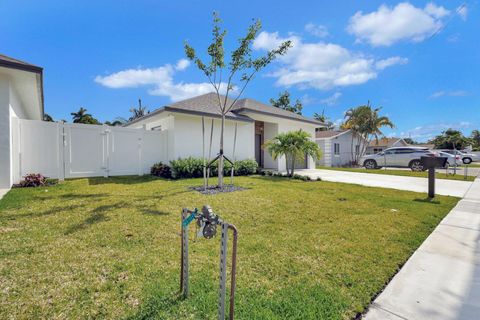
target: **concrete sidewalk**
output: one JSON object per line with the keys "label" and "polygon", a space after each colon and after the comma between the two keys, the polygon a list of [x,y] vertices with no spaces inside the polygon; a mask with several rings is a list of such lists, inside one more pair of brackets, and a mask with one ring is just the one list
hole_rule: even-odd
{"label": "concrete sidewalk", "polygon": [[412,256],[372,304],[364,319],[368,320],[403,319],[437,319],[441,320],[480,319],[480,178],[477,178],[461,201],[457,205],[443,220]]}
{"label": "concrete sidewalk", "polygon": [[[307,175],[314,179],[318,177],[325,181],[349,183],[375,187],[389,188],[403,190],[428,193],[428,182],[427,178],[422,178],[401,176],[353,172],[318,169],[305,169],[296,171],[299,175]],[[436,194],[450,196],[463,197],[474,182],[440,179],[436,179]]]}

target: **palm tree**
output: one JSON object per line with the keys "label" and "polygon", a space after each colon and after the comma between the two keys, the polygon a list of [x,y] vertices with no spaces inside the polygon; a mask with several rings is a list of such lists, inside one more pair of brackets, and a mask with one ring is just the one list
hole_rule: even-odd
{"label": "palm tree", "polygon": [[[352,160],[354,164],[358,164],[359,158],[364,154],[367,147],[373,138],[378,141],[379,136],[383,136],[382,128],[386,126],[391,128],[395,127],[393,123],[388,117],[379,115],[381,107],[373,109],[368,101],[367,105],[364,105],[349,109],[345,114],[345,121],[343,125],[343,128],[352,130],[352,139],[351,146]],[[354,140],[356,137],[360,137],[359,146],[359,153],[353,151]]]}
{"label": "palm tree", "polygon": [[[317,120],[326,124],[326,126],[324,130],[332,130],[334,127],[333,123],[325,114],[325,109],[323,109],[321,114],[320,114],[316,112],[313,114],[313,118]],[[324,128],[320,129],[321,130]]]}
{"label": "palm tree", "polygon": [[73,123],[94,124],[99,124],[101,123],[90,114],[86,113],[87,111],[87,109],[80,107],[79,111],[71,113],[72,117]]}
{"label": "palm tree", "polygon": [[133,107],[128,111],[132,112],[132,116],[129,119],[129,121],[132,121],[142,117],[149,113],[147,110],[147,107],[141,105],[141,99],[139,99],[139,104],[138,108]]}
{"label": "palm tree", "polygon": [[265,143],[265,147],[271,155],[274,160],[285,155],[287,175],[292,176],[294,175],[295,163],[297,159],[301,159],[306,156],[310,156],[316,159],[321,158],[321,153],[317,144],[311,140],[311,135],[302,130],[297,131],[293,131],[279,134],[271,140]]}

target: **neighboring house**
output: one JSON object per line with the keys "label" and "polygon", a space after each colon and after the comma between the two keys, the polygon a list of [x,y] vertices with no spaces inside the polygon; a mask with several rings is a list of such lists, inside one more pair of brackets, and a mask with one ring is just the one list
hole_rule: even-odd
{"label": "neighboring house", "polygon": [[[226,157],[237,160],[248,159],[254,159],[258,162],[260,167],[282,171],[287,170],[284,157],[274,160],[263,147],[264,143],[282,132],[295,131],[301,129],[311,134],[313,141],[316,128],[325,126],[323,123],[285,110],[267,105],[252,99],[246,98],[237,101],[232,109],[226,116],[224,140],[224,153]],[[170,160],[192,156],[202,158],[204,149],[206,158],[214,158],[219,151],[221,116],[218,105],[218,98],[214,92],[174,103],[156,110],[143,117],[127,123],[125,127],[136,128],[144,128],[148,130],[167,130],[167,159]],[[315,168],[315,163],[313,159],[309,158],[298,162],[298,168]],[[212,122],[213,126],[212,145],[210,150],[210,141]],[[236,126],[236,142],[234,142],[235,132]],[[230,98],[227,105],[232,104]],[[233,149],[235,145],[235,155]]]}
{"label": "neighboring house", "polygon": [[399,147],[408,146],[409,144],[402,138],[388,138],[384,137],[386,138],[379,138],[378,141],[374,139],[370,142],[368,148],[367,146],[366,154],[375,154],[380,152],[388,148],[395,147]]}
{"label": "neighboring house", "polygon": [[352,145],[352,138],[353,132],[350,130],[331,130],[327,131],[316,131],[316,142],[322,151],[322,158],[316,161],[318,165],[331,167],[350,165],[354,161],[352,152],[358,154],[361,152],[362,144],[365,143],[365,139],[358,135],[355,135]]}
{"label": "neighboring house", "polygon": [[14,180],[14,173],[18,172],[17,163],[12,158],[16,148],[18,148],[18,143],[13,142],[13,130],[17,127],[11,124],[17,119],[23,119],[42,120],[44,112],[43,99],[43,82],[42,78],[43,70],[42,68],[25,62],[2,55],[0,55],[0,188],[9,188],[12,184]]}
{"label": "neighboring house", "polygon": [[434,144],[424,143],[418,143],[420,144],[415,144],[411,146],[418,147],[422,147],[430,149],[430,150],[435,148],[435,145]]}

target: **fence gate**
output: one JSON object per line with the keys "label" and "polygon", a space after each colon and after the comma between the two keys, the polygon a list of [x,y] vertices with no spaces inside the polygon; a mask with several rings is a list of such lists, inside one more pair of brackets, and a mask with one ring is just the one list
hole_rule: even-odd
{"label": "fence gate", "polygon": [[167,131],[146,131],[142,129],[135,129],[109,126],[45,122],[43,121],[16,119],[16,130],[13,130],[14,157],[13,166],[15,173],[14,179],[16,184],[23,175],[30,173],[41,173],[52,178],[71,178],[122,175],[141,175],[149,172],[150,168],[154,163],[168,160],[167,151]]}

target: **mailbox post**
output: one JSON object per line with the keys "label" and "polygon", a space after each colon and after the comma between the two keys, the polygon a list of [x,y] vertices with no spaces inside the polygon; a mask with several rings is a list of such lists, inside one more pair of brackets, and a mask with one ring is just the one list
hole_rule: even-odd
{"label": "mailbox post", "polygon": [[434,198],[435,196],[435,169],[437,168],[441,168],[445,167],[447,161],[447,157],[440,157],[422,156],[421,161],[423,168],[428,170],[428,197],[430,198]]}

